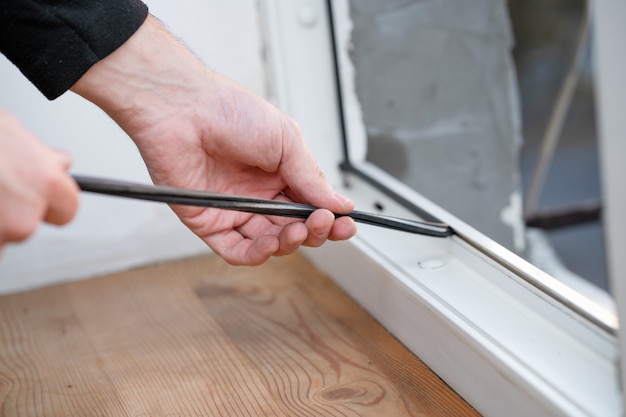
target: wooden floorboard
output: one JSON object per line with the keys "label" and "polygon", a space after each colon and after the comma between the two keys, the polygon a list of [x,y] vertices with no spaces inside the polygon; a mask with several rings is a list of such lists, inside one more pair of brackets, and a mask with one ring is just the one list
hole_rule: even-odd
{"label": "wooden floorboard", "polygon": [[477,415],[475,411],[329,280],[299,255],[273,259],[259,268],[233,267],[212,256],[193,258],[83,281],[0,297],[0,415],[5,416],[439,416]]}

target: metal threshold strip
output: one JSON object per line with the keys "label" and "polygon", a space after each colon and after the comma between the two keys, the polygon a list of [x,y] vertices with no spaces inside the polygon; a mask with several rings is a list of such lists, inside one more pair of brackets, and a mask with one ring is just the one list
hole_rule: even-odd
{"label": "metal threshold strip", "polygon": [[505,249],[501,252],[492,250],[479,240],[458,232],[457,236],[489,258],[521,278],[525,281],[579,315],[583,318],[610,334],[617,335],[619,327],[617,315],[611,309],[601,306],[584,295],[567,286],[548,274],[542,271]]}

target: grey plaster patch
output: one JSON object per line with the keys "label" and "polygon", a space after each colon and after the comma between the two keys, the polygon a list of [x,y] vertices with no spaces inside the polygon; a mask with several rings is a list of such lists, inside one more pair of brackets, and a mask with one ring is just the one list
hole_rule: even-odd
{"label": "grey plaster patch", "polygon": [[512,39],[506,6],[504,0],[400,0],[383,2],[374,0],[350,0],[353,24],[351,57],[356,70],[355,83],[368,135],[368,159],[494,239],[513,250],[519,249],[521,217],[515,221],[513,213],[502,222],[502,213],[510,207],[511,196],[520,192],[518,158],[520,141],[519,108],[510,51]]}

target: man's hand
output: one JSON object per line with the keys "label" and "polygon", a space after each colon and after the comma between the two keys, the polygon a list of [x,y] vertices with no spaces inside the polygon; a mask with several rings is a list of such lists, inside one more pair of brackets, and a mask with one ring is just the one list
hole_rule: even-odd
{"label": "man's hand", "polygon": [[306,221],[205,208],[172,206],[181,221],[231,264],[257,265],[272,256],[293,253],[300,245],[319,246],[326,241],[348,239],[357,232],[352,218],[344,217],[335,220],[333,213],[349,213],[353,208],[353,203],[333,192],[307,147],[295,122],[264,100],[226,78],[206,68],[153,18],[149,17],[137,33],[111,55],[93,66],[71,89],[93,102],[106,111],[131,137],[137,145],[155,183],[187,188],[306,203],[323,208],[313,213]]}
{"label": "man's hand", "polygon": [[33,234],[41,221],[57,225],[65,224],[73,218],[78,208],[79,193],[77,185],[67,173],[71,160],[68,154],[48,148],[26,129],[11,115],[0,109],[0,250],[5,243],[21,241]]}

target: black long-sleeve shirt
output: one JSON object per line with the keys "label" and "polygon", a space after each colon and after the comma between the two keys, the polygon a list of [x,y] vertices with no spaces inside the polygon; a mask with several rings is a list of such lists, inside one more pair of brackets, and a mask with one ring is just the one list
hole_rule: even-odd
{"label": "black long-sleeve shirt", "polygon": [[121,45],[141,26],[148,14],[148,7],[139,0],[1,0],[0,5],[0,51],[19,68],[26,77],[49,99],[53,99],[64,93],[94,64],[114,51]]}

